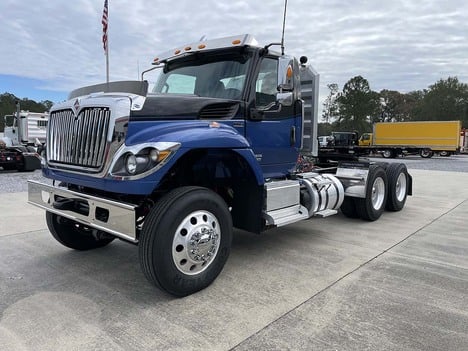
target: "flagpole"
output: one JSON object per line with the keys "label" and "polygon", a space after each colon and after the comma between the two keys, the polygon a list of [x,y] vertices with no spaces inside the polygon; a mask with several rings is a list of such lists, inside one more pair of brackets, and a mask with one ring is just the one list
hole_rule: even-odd
{"label": "flagpole", "polygon": [[109,50],[107,46],[106,53],[106,82],[109,83]]}
{"label": "flagpole", "polygon": [[106,60],[106,82],[109,83],[109,51],[108,30],[108,0],[105,0],[104,5],[103,13],[102,17],[103,33],[102,42],[103,40],[103,47],[105,52]]}

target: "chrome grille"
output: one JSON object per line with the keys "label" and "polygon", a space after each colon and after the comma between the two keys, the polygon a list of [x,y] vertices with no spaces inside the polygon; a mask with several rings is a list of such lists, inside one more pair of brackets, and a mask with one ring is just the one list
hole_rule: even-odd
{"label": "chrome grille", "polygon": [[76,166],[88,168],[97,172],[102,167],[105,160],[105,150],[110,118],[110,109],[106,108],[101,108],[94,107],[90,108],[83,108],[76,117],[70,109],[55,111],[50,114],[48,130],[47,149],[47,159],[49,164],[66,167],[67,166]]}

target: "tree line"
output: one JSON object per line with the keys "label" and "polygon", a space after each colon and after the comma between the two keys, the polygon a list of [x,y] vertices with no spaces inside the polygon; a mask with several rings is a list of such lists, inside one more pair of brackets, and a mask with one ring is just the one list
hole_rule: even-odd
{"label": "tree line", "polygon": [[[460,82],[457,77],[450,77],[442,79],[431,85],[426,89],[403,93],[397,91],[384,89],[379,92],[371,90],[369,82],[361,76],[355,76],[345,83],[341,91],[336,83],[328,84],[329,93],[323,105],[322,121],[319,125],[318,135],[328,135],[333,131],[357,131],[361,133],[372,131],[372,124],[376,122],[454,120],[461,120],[464,127],[468,127],[468,84]],[[16,103],[19,102],[21,110],[28,110],[32,112],[42,112],[50,110],[54,102],[47,100],[38,102],[25,98],[21,99],[10,93],[2,93],[0,97],[0,132],[4,131],[4,120],[3,116],[14,113],[16,109]]]}
{"label": "tree line", "polygon": [[319,125],[319,135],[328,135],[333,131],[356,131],[360,133],[371,132],[373,123],[378,122],[428,121],[461,120],[464,127],[468,127],[468,85],[459,81],[457,77],[450,77],[442,79],[431,85],[426,89],[406,93],[390,90],[372,91],[367,80],[361,76],[355,76],[344,84],[343,88],[340,92],[337,83],[328,84],[329,93],[323,104],[322,121]]}
{"label": "tree line", "polygon": [[33,112],[44,112],[50,110],[53,104],[53,102],[49,100],[46,100],[38,102],[25,98],[21,99],[12,94],[4,92],[6,93],[0,94],[0,132],[4,131],[4,115],[10,115],[16,112],[17,108],[16,103],[19,102],[21,111],[22,110]]}

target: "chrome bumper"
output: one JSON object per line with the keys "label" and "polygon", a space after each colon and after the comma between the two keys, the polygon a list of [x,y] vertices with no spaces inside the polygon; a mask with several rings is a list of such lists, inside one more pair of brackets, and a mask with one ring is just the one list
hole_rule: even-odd
{"label": "chrome bumper", "polygon": [[[136,230],[135,205],[124,203],[114,201],[80,193],[63,188],[32,181],[28,181],[28,202],[47,211],[70,219],[92,228],[98,229],[134,243],[138,242],[136,235]],[[67,209],[61,209],[54,207],[54,203],[58,198],[63,199],[68,199],[79,202],[88,206],[87,214],[79,213],[75,211]],[[97,213],[107,213],[105,221],[98,218]]]}

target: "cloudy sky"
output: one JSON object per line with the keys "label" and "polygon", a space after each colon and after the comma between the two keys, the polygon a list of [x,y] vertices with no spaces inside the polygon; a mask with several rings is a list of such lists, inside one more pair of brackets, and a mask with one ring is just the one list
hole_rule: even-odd
{"label": "cloudy sky", "polygon": [[[385,89],[407,92],[426,88],[440,79],[455,75],[463,82],[468,83],[468,13],[465,0],[396,0],[388,1],[352,0],[288,0],[285,43],[287,53],[298,56],[307,55],[310,63],[320,74],[321,85],[320,96],[322,102],[328,93],[327,84],[337,83],[341,89],[350,78],[360,75],[368,80],[372,89],[378,91]],[[102,46],[102,28],[101,21],[104,0],[0,0],[0,93],[9,92],[21,98],[27,97],[38,101],[47,99],[56,102],[65,99],[69,91],[75,88],[105,81],[105,58]],[[109,0],[110,80],[138,79],[140,71],[150,67],[151,60],[161,52],[198,40],[203,36],[211,38],[247,33],[253,34],[261,45],[280,41],[284,0],[170,0],[149,1],[141,0]]]}

